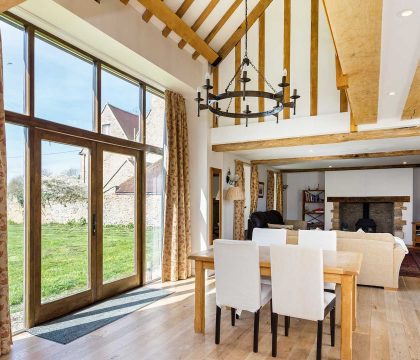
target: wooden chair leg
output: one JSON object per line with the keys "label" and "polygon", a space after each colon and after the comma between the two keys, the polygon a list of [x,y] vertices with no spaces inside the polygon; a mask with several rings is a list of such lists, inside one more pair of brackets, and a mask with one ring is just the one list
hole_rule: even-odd
{"label": "wooden chair leg", "polygon": [[221,308],[217,306],[216,307],[216,322],[215,339],[215,343],[218,344],[220,343],[220,331],[221,313]]}
{"label": "wooden chair leg", "polygon": [[285,316],[284,322],[285,332],[285,336],[288,336],[289,332],[290,322],[290,318],[289,316]]}
{"label": "wooden chair leg", "polygon": [[321,360],[322,346],[322,339],[323,325],[323,321],[318,321],[318,325],[317,340],[317,353],[316,358],[317,360]]}
{"label": "wooden chair leg", "polygon": [[259,324],[260,310],[258,310],[254,315],[254,331],[253,348],[253,352],[257,353],[258,351],[258,347],[259,329]]}
{"label": "wooden chair leg", "polygon": [[277,355],[277,341],[278,323],[278,314],[274,313],[271,314],[272,334],[272,357],[276,357]]}
{"label": "wooden chair leg", "polygon": [[235,308],[231,308],[231,325],[234,326],[235,326],[236,310]]}
{"label": "wooden chair leg", "polygon": [[334,347],[335,345],[335,314],[336,310],[335,307],[331,310],[330,315],[330,324],[331,342],[331,346]]}

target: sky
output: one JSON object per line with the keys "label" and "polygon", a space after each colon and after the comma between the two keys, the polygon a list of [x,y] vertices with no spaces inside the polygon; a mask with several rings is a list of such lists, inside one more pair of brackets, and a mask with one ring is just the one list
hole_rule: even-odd
{"label": "sky", "polygon": [[[40,38],[36,38],[35,43],[35,116],[44,119],[92,131],[93,123],[93,64],[54,46]],[[2,38],[5,109],[20,113],[24,113],[24,82],[25,78],[24,61],[24,34],[22,30],[0,20],[0,29]],[[140,93],[138,87],[104,70],[102,70],[102,107],[109,103],[130,112],[138,114]],[[54,174],[60,174],[69,169],[80,167],[79,153],[81,148],[67,145],[48,142],[42,142],[42,168]],[[6,129],[8,169],[8,180],[18,176],[23,175],[25,134],[24,128],[16,125],[7,124]],[[147,96],[146,107],[150,108],[150,96]]]}

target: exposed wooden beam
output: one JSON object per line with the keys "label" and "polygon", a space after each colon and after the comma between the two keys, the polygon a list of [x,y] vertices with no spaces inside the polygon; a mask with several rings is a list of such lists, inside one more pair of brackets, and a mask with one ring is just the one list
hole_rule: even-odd
{"label": "exposed wooden beam", "polygon": [[[180,7],[177,10],[175,14],[178,17],[181,19],[192,4],[194,0],[184,0]],[[165,22],[164,22],[166,25],[164,29],[162,31],[162,35],[165,37],[167,37],[173,29],[175,32],[175,30],[168,26],[169,25]]]}
{"label": "exposed wooden beam", "polygon": [[1,1],[0,2],[0,12],[3,12],[8,10],[13,7],[18,5],[24,2],[26,0],[3,0]]}
{"label": "exposed wooden beam", "polygon": [[378,152],[364,153],[360,153],[340,155],[334,155],[318,156],[306,157],[284,158],[271,159],[259,160],[254,160],[250,162],[253,164],[262,164],[276,166],[274,165],[291,164],[296,163],[318,161],[329,160],[360,159],[385,158],[390,157],[413,156],[420,155],[420,150],[406,150],[404,151]]}
{"label": "exposed wooden beam", "polygon": [[343,73],[341,66],[340,61],[336,53],[335,57],[336,69],[336,86],[338,90],[344,90],[348,88],[348,76],[344,74]]}
{"label": "exposed wooden beam", "polygon": [[348,75],[348,85],[347,94],[356,124],[374,123],[377,121],[378,107],[379,81],[382,14],[382,0],[356,0],[349,2],[330,0],[323,0],[325,10],[332,34],[337,54],[344,74]]}
{"label": "exposed wooden beam", "polygon": [[341,91],[340,89],[340,112],[347,112],[348,110],[348,101],[346,93],[346,90],[342,89]]}
{"label": "exposed wooden beam", "polygon": [[420,63],[419,61],[413,80],[407,100],[403,111],[402,118],[404,120],[420,118]]}
{"label": "exposed wooden beam", "polygon": [[393,129],[375,130],[355,132],[319,135],[299,137],[286,138],[267,140],[252,141],[232,143],[212,145],[212,150],[218,152],[223,152],[247,150],[263,149],[281,147],[328,144],[340,143],[354,141],[375,140],[380,139],[413,137],[420,136],[420,126],[415,127],[399,128]]}
{"label": "exposed wooden beam", "polygon": [[359,170],[382,169],[407,168],[416,168],[420,167],[420,164],[410,164],[404,165],[400,164],[402,165],[388,165],[370,166],[348,167],[317,168],[305,169],[281,169],[282,173],[313,172],[317,172],[338,171],[346,171]]}
{"label": "exposed wooden beam", "polygon": [[318,34],[319,12],[319,0],[311,0],[311,34],[310,57],[310,116],[317,116],[318,102]]}
{"label": "exposed wooden beam", "polygon": [[[286,81],[290,84],[290,59],[291,37],[291,0],[284,0],[284,16],[283,49],[283,66],[287,71],[287,76]],[[284,96],[285,102],[290,102],[290,88],[286,87],[284,90]],[[290,108],[283,108],[283,119],[290,119]]]}
{"label": "exposed wooden beam", "polygon": [[160,20],[176,33],[208,60],[211,65],[218,60],[218,54],[207,44],[178,16],[171,11],[163,2],[152,0],[138,0],[138,2],[151,12]]}
{"label": "exposed wooden beam", "polygon": [[[211,0],[210,2],[197,19],[191,27],[192,31],[197,31],[199,28],[207,18],[219,2],[219,0]],[[184,48],[186,44],[185,40],[182,39],[178,44],[178,48],[182,49]]]}
{"label": "exposed wooden beam", "polygon": [[[234,72],[236,72],[240,65],[242,60],[241,47],[241,41],[240,41],[236,44],[235,49],[235,67]],[[240,97],[236,97],[234,101],[235,101],[235,112],[240,114],[241,110],[241,99]],[[235,78],[235,91],[239,91],[240,89],[240,78],[241,74],[239,72]],[[240,125],[241,123],[241,119],[239,118],[235,118],[235,125]]]}
{"label": "exposed wooden beam", "polygon": [[[244,21],[231,36],[222,47],[218,52],[221,59],[225,58],[241,39],[245,33],[245,21]],[[260,0],[258,3],[249,14],[247,20],[248,18],[248,27],[251,28],[252,26],[270,4],[274,0]]]}
{"label": "exposed wooden beam", "polygon": [[[150,11],[146,9],[143,14],[142,17],[142,18],[146,23],[150,21],[150,20],[153,16],[153,15]],[[130,0],[121,0],[123,1],[127,1],[127,2]],[[162,1],[164,0],[160,0]]]}
{"label": "exposed wooden beam", "polygon": [[[213,90],[215,94],[218,94],[219,92],[219,67],[217,66],[213,68]],[[216,115],[214,113],[213,115],[213,127],[218,127],[218,120]]]}
{"label": "exposed wooden beam", "polygon": [[355,120],[353,112],[350,109],[350,131],[353,132],[357,132],[358,130],[358,126]]}
{"label": "exposed wooden beam", "polygon": [[[204,41],[208,44],[212,41],[217,34],[227,21],[232,15],[241,3],[244,0],[235,0],[235,1],[210,32],[206,37]],[[200,54],[196,51],[192,54],[193,59],[197,59],[199,55]]]}
{"label": "exposed wooden beam", "polygon": [[119,0],[125,5],[127,5],[129,2],[129,0]]}
{"label": "exposed wooden beam", "polygon": [[[265,91],[265,78],[264,80],[265,74],[265,12],[259,17],[259,44],[258,65],[259,71],[262,76],[258,76],[258,87],[259,91]],[[265,98],[258,98],[258,104],[259,112],[263,112],[265,107]],[[261,117],[257,120],[260,122],[264,122],[264,117]]]}

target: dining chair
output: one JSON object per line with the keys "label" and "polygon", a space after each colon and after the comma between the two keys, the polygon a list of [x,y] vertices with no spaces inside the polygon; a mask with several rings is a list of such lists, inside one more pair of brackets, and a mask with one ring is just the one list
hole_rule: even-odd
{"label": "dining chair", "polygon": [[252,236],[252,241],[255,242],[260,246],[269,246],[272,244],[285,245],[287,236],[287,229],[281,229],[259,228],[254,228]]}
{"label": "dining chair", "polygon": [[288,332],[290,324],[290,317],[314,321],[318,322],[317,341],[317,360],[321,359],[323,321],[330,312],[331,347],[335,345],[335,308],[336,298],[335,294],[324,291],[323,284],[323,257],[321,249],[307,248],[291,245],[280,246],[276,245],[271,245],[270,250],[272,282],[272,304],[273,308],[272,313],[272,356],[276,358],[277,352],[277,337],[278,315],[285,315],[285,336],[288,336]]}
{"label": "dining chair", "polygon": [[253,351],[258,352],[259,321],[260,313],[260,309],[271,300],[271,287],[260,283],[259,249],[255,242],[246,241],[228,240],[214,240],[214,257],[216,288],[216,322],[215,343],[220,344],[220,332],[221,308],[224,306],[231,308],[231,325],[235,327],[235,319],[236,309],[240,309],[243,311],[248,311],[254,314],[254,326]]}
{"label": "dining chair", "polygon": [[[298,245],[308,248],[313,248],[325,250],[336,251],[337,249],[337,235],[335,231],[327,231],[305,230],[299,230],[298,235]],[[335,293],[336,285],[337,284],[328,282],[324,284],[324,289],[329,292]]]}

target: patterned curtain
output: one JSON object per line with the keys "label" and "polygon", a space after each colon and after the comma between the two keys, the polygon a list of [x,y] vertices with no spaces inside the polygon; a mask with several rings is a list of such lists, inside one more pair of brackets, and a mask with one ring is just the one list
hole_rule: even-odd
{"label": "patterned curtain", "polygon": [[250,191],[250,200],[251,204],[250,209],[250,214],[254,213],[257,209],[258,197],[258,186],[259,182],[258,173],[258,165],[253,164],[251,167]]}
{"label": "patterned curtain", "polygon": [[282,174],[283,173],[279,172],[276,177],[276,210],[282,214],[283,216],[283,183]]}
{"label": "patterned curtain", "polygon": [[275,184],[274,183],[275,181],[274,176],[274,172],[270,170],[268,170],[267,173],[267,191],[266,206],[266,210],[273,210],[274,208],[274,188]]}
{"label": "patterned curtain", "polygon": [[[244,217],[244,212],[245,200],[235,200],[234,203],[234,240],[244,240],[245,236]],[[235,186],[239,187],[244,192],[244,166],[242,161],[236,160],[235,163],[235,174],[239,176],[239,179]]]}
{"label": "patterned curtain", "polygon": [[0,353],[1,355],[9,353],[12,342],[11,329],[11,324],[9,306],[8,268],[7,235],[7,177],[6,154],[5,121],[3,89],[2,54],[1,34],[0,37]]}
{"label": "patterned curtain", "polygon": [[165,112],[167,125],[168,147],[168,166],[166,180],[166,192],[165,223],[163,247],[162,272],[162,281],[175,281],[185,279],[191,276],[191,262],[187,259],[191,251],[191,237],[189,173],[188,133],[185,100],[181,95],[169,91],[165,91],[165,97],[166,107]]}

